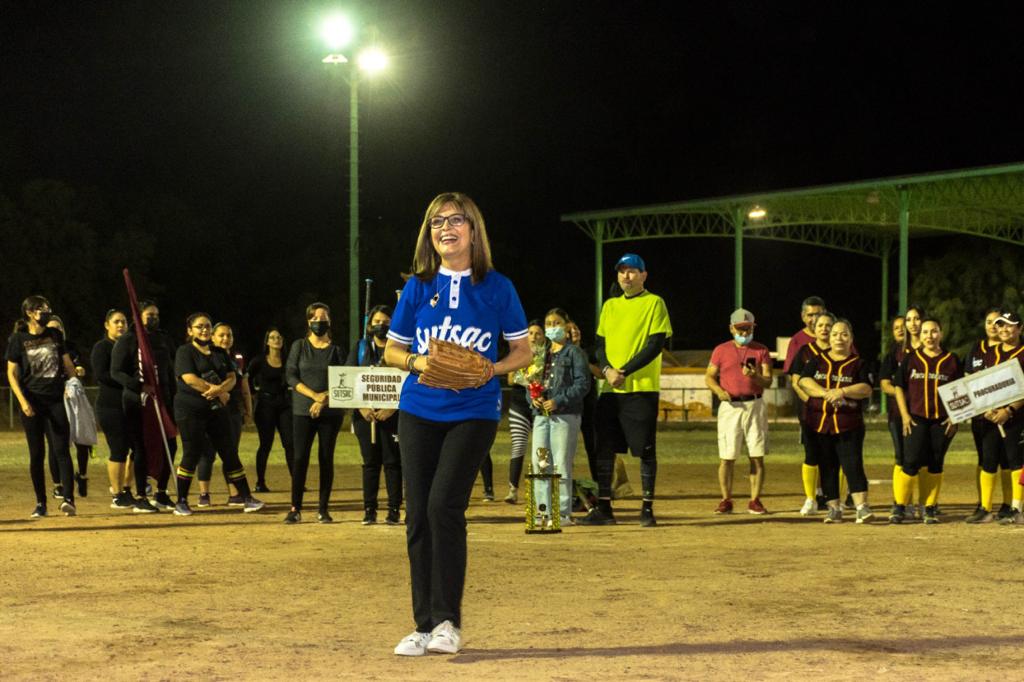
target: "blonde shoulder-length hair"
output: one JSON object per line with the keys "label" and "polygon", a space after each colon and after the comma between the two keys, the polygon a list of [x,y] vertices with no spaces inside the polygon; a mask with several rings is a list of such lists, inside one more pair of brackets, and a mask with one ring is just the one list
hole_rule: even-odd
{"label": "blonde shoulder-length hair", "polygon": [[471,278],[474,283],[479,283],[493,267],[491,257],[491,252],[484,219],[479,208],[473,200],[465,194],[457,192],[448,192],[437,195],[430,203],[426,209],[417,240],[411,271],[412,275],[423,281],[428,281],[436,275],[441,264],[441,259],[434,247],[431,234],[430,219],[439,213],[445,205],[452,204],[469,219],[471,232]]}

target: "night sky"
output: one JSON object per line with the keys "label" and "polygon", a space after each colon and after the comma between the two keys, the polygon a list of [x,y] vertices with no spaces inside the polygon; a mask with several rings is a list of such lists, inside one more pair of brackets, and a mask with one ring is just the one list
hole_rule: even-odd
{"label": "night sky", "polygon": [[[32,178],[51,178],[113,197],[170,196],[216,227],[218,237],[185,246],[165,239],[157,263],[141,275],[164,294],[165,325],[176,331],[185,312],[199,308],[235,322],[242,347],[255,352],[266,323],[286,322],[294,336],[303,305],[316,297],[334,303],[336,326],[347,320],[348,89],[337,73],[324,66],[317,24],[330,9],[346,10],[392,54],[390,70],[361,89],[362,276],[376,279],[379,301],[390,302],[409,264],[423,208],[440,191],[461,190],[476,198],[487,220],[497,268],[513,278],[531,318],[558,304],[593,331],[592,244],[576,227],[558,222],[564,213],[1020,161],[1024,156],[1020,125],[1021,41],[1012,3],[912,3],[411,1],[346,4],[303,2],[57,2],[0,0],[0,192],[13,196]],[[760,318],[759,337],[767,342],[797,329],[799,300],[814,292],[867,331],[878,319],[878,261],[813,248],[746,240],[746,305]],[[673,318],[676,348],[707,348],[724,338],[732,300],[732,244],[729,240],[679,239],[606,246],[607,273],[618,254],[633,249],[649,259],[649,289],[666,297]],[[914,243],[913,259],[948,248],[948,241]],[[82,344],[98,339],[102,310],[95,310],[96,326],[80,332]],[[1,248],[4,261],[33,257]]]}

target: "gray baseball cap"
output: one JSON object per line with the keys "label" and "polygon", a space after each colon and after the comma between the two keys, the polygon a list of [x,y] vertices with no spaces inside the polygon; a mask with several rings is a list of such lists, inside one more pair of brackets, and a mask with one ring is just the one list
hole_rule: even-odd
{"label": "gray baseball cap", "polygon": [[755,325],[755,316],[749,311],[742,308],[738,308],[730,315],[730,325],[736,326],[751,325]]}

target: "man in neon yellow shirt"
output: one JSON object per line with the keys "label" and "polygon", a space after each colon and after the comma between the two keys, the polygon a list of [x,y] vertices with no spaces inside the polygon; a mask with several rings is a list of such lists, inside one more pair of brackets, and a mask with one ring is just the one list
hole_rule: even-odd
{"label": "man in neon yellow shirt", "polygon": [[625,254],[616,264],[617,278],[624,295],[606,300],[601,312],[597,333],[597,357],[605,380],[596,410],[596,476],[599,488],[598,505],[579,523],[583,525],[608,525],[616,523],[611,504],[611,487],[616,445],[625,442],[633,456],[639,457],[643,498],[640,525],[646,527],[656,526],[653,505],[657,466],[655,444],[659,398],[662,349],[672,330],[667,309],[663,299],[645,289],[647,270],[643,259],[635,254]]}

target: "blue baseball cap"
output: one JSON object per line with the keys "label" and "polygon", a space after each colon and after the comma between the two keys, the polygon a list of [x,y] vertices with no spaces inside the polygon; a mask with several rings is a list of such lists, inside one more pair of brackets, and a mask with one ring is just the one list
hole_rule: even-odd
{"label": "blue baseball cap", "polygon": [[620,258],[616,264],[615,269],[616,271],[623,266],[637,269],[642,272],[646,272],[646,265],[643,259],[639,255],[631,253],[627,253]]}

